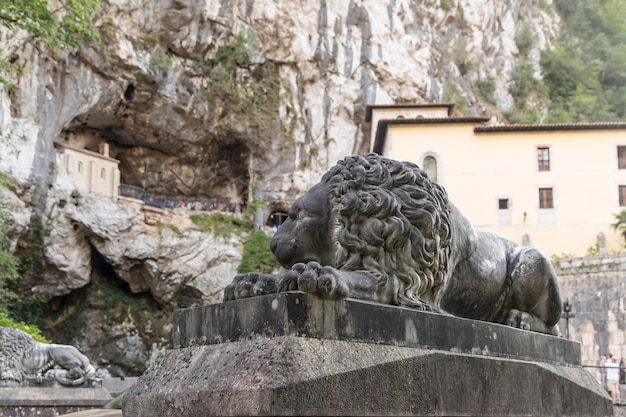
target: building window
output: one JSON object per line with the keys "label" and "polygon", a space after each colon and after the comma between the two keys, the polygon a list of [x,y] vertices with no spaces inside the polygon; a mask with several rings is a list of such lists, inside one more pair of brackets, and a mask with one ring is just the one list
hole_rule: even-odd
{"label": "building window", "polygon": [[620,169],[626,169],[626,146],[619,146],[617,147],[618,167]]}
{"label": "building window", "polygon": [[626,186],[624,185],[620,185],[619,188],[619,205],[622,206],[626,206]]}
{"label": "building window", "polygon": [[497,224],[500,226],[506,226],[511,225],[511,209],[510,211],[511,206],[509,198],[498,198]]}
{"label": "building window", "polygon": [[77,170],[80,173],[82,173],[83,169],[83,164],[80,160],[78,163]]}
{"label": "building window", "polygon": [[537,152],[538,170],[541,171],[550,171],[550,155],[549,148],[547,147],[539,147],[537,148]]}
{"label": "building window", "polygon": [[542,209],[552,209],[554,208],[553,199],[553,189],[551,188],[539,188],[539,208]]}
{"label": "building window", "polygon": [[101,168],[100,173],[100,177],[101,179],[105,179],[106,175],[106,171],[105,168]]}
{"label": "building window", "polygon": [[431,156],[426,156],[423,161],[423,164],[424,170],[428,175],[432,182],[437,182],[437,161],[435,157]]}

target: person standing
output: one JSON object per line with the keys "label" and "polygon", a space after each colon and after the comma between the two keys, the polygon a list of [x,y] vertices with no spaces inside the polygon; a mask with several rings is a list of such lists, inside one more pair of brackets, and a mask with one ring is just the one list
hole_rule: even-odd
{"label": "person standing", "polygon": [[620,398],[619,385],[619,366],[615,358],[609,352],[608,357],[606,363],[607,383],[607,387],[610,393],[612,398]]}
{"label": "person standing", "polygon": [[606,374],[606,364],[607,358],[605,355],[601,355],[599,361],[599,368],[598,366],[600,373],[600,381],[604,388],[608,391],[607,385]]}

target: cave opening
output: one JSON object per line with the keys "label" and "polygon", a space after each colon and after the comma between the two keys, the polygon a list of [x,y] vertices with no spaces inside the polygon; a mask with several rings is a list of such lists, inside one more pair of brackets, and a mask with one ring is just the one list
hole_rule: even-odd
{"label": "cave opening", "polygon": [[[248,199],[250,150],[242,140],[230,138],[227,142],[216,140],[195,144],[182,141],[178,144],[166,143],[173,141],[162,139],[163,145],[156,138],[159,132],[151,132],[151,138],[144,138],[140,134],[122,133],[117,128],[94,128],[85,123],[80,126],[74,124],[59,135],[55,140],[60,163],[79,190],[92,194],[98,194],[114,198],[120,193],[117,184],[123,187],[138,188],[137,195],[144,196],[148,194],[166,198],[194,198],[224,201],[232,203],[245,203]],[[102,185],[96,175],[107,181]]]}
{"label": "cave opening", "polygon": [[270,214],[266,216],[265,226],[272,228],[279,228],[287,220],[289,211],[289,205],[285,203],[277,202],[279,203],[273,203],[268,206],[268,210]]}

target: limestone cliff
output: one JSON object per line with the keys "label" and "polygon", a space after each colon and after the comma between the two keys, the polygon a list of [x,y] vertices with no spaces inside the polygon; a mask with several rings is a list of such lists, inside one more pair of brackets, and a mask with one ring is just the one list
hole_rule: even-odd
{"label": "limestone cliff", "polygon": [[[111,285],[128,297],[148,297],[145,307],[167,312],[176,307],[218,300],[221,287],[233,277],[240,258],[240,240],[217,238],[196,228],[178,214],[168,220],[176,229],[145,223],[140,211],[121,202],[84,194],[57,165],[55,143],[64,144],[75,135],[89,135],[110,145],[110,156],[120,161],[121,181],[155,194],[182,197],[264,201],[271,207],[284,207],[319,178],[321,174],[343,156],[365,152],[369,147],[369,126],[364,122],[367,104],[454,102],[458,113],[469,115],[494,115],[513,106],[508,90],[520,54],[516,40],[521,33],[531,33],[533,41],[523,55],[539,74],[538,55],[558,35],[558,22],[546,0],[543,9],[530,0],[440,0],[426,1],[390,0],[311,1],[223,0],[102,0],[102,15],[96,23],[103,39],[76,52],[48,50],[24,33],[3,31],[0,55],[14,64],[13,87],[0,86],[0,171],[9,175],[11,183],[3,198],[10,203],[13,217],[12,250],[19,254],[34,234],[43,248],[41,261],[21,287],[51,300],[45,313],[48,333],[78,347],[113,373],[140,372],[146,360],[169,342],[167,330],[155,329],[154,317],[141,319],[127,311],[108,309],[102,285]],[[495,106],[486,103],[477,95],[476,82],[493,77]],[[106,302],[80,302],[87,295]],[[60,326],[70,315],[75,326]],[[257,221],[264,222],[265,210]]]}

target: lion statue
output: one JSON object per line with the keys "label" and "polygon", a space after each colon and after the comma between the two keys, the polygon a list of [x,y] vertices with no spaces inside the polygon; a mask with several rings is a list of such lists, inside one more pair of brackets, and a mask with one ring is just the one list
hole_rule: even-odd
{"label": "lion statue", "polygon": [[561,302],[555,272],[549,260],[536,248],[518,245],[498,234],[478,232],[449,200],[443,187],[430,181],[426,173],[415,164],[390,160],[374,154],[363,157],[348,157],[329,170],[318,183],[292,204],[288,218],[273,236],[271,248],[280,264],[291,270],[283,274],[266,275],[257,273],[237,275],[224,291],[225,301],[278,292],[298,290],[336,301],[348,297],[451,314],[457,316],[500,323],[528,330],[557,335],[561,309]]}
{"label": "lion statue", "polygon": [[50,372],[54,374],[54,378],[61,384],[69,386],[76,386],[82,384],[95,374],[95,369],[90,363],[89,359],[73,346],[56,344],[46,344],[38,342],[28,334],[20,330],[0,326],[0,380],[12,380],[21,383],[28,374],[35,377],[37,382],[42,382],[44,376]]}

